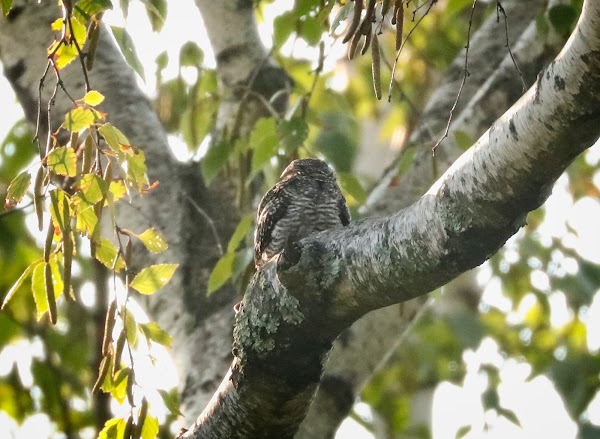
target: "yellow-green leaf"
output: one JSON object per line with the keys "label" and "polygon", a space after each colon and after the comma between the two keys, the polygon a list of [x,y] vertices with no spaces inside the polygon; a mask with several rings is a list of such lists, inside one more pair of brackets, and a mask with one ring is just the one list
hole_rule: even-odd
{"label": "yellow-green leaf", "polygon": [[175,389],[170,392],[163,389],[157,389],[157,391],[160,395],[167,409],[173,414],[177,415],[181,415],[179,408],[178,395]]}
{"label": "yellow-green leaf", "polygon": [[152,322],[147,323],[143,323],[139,325],[141,331],[143,332],[147,339],[151,340],[159,344],[171,348],[172,337],[157,324],[159,323]]}
{"label": "yellow-green leaf", "polygon": [[123,27],[111,26],[112,33],[116,40],[127,63],[139,74],[141,78],[145,81],[143,66],[138,57],[132,40],[128,33]]}
{"label": "yellow-green leaf", "polygon": [[98,439],[122,439],[124,434],[126,423],[124,419],[118,418],[119,419],[114,418],[107,421],[106,422],[103,429],[99,434]]}
{"label": "yellow-green leaf", "polygon": [[136,236],[143,242],[147,249],[153,252],[158,253],[162,252],[168,248],[168,246],[163,236],[158,232],[152,228],[149,228],[141,234]]}
{"label": "yellow-green leaf", "polygon": [[250,137],[250,145],[253,150],[251,169],[251,175],[253,175],[263,167],[274,155],[277,151],[279,143],[279,138],[276,131],[276,122],[274,118],[261,118],[255,125]]}
{"label": "yellow-green leaf", "polygon": [[73,204],[75,208],[75,212],[79,213],[97,203],[102,199],[108,188],[108,185],[106,181],[94,174],[86,174],[80,179],[79,186],[80,189],[73,198]]}
{"label": "yellow-green leaf", "polygon": [[122,257],[120,255],[117,260],[115,264],[115,258],[117,257],[118,251],[114,245],[108,240],[103,237],[97,245],[96,250],[96,259],[108,268],[112,270],[114,265],[114,271],[119,272],[123,269],[125,265]]}
{"label": "yellow-green leaf", "polygon": [[57,299],[62,295],[64,288],[64,284],[62,274],[64,270],[64,262],[63,264],[64,257],[62,251],[51,255],[49,262],[51,268],[55,297]]}
{"label": "yellow-green leaf", "polygon": [[36,266],[43,262],[43,259],[40,258],[29,265],[21,275],[17,281],[15,282],[6,295],[0,309],[4,309],[4,308],[17,291],[24,281],[33,271]]}
{"label": "yellow-green leaf", "polygon": [[147,169],[143,152],[138,150],[133,152],[133,154],[127,156],[127,183],[139,190],[145,189],[148,184]]}
{"label": "yellow-green leaf", "polygon": [[211,294],[219,288],[231,277],[234,259],[235,259],[235,253],[227,253],[222,257],[220,258],[215,267],[211,273],[208,283],[208,289],[207,294]]}
{"label": "yellow-green leaf", "polygon": [[137,339],[137,325],[135,317],[131,311],[127,310],[125,324],[128,344],[133,347],[136,343]]}
{"label": "yellow-green leaf", "polygon": [[1,0],[2,11],[5,18],[7,16],[10,11],[12,7],[12,0]]}
{"label": "yellow-green leaf", "polygon": [[113,201],[116,201],[122,198],[127,192],[126,187],[123,181],[124,180],[119,180],[115,181],[111,181],[110,183],[109,190],[113,195]]}
{"label": "yellow-green leaf", "polygon": [[157,265],[153,265],[142,270],[133,280],[130,285],[133,288],[143,294],[149,295],[155,292],[169,281],[178,265],[179,264],[161,264]]}
{"label": "yellow-green leaf", "polygon": [[6,202],[11,204],[15,204],[21,201],[21,200],[26,193],[30,185],[31,181],[30,176],[28,172],[23,172],[13,179],[8,188],[6,198]]}
{"label": "yellow-green leaf", "polygon": [[254,217],[253,213],[252,215],[248,215],[241,219],[230,239],[227,250],[228,253],[232,253],[236,250],[240,243],[244,238],[251,228]]}
{"label": "yellow-green leaf", "polygon": [[54,226],[58,228],[61,232],[65,230],[65,222],[69,220],[69,218],[64,218],[63,214],[65,211],[64,207],[64,203],[69,203],[69,199],[67,193],[59,189],[55,189],[50,192],[50,196],[51,202],[50,211]]}
{"label": "yellow-green leaf", "polygon": [[33,270],[32,281],[32,290],[34,301],[36,306],[37,314],[37,319],[40,320],[43,315],[48,311],[48,303],[46,295],[45,278],[45,267],[46,263],[40,263],[35,266]]}
{"label": "yellow-green leaf", "polygon": [[77,158],[76,153],[72,147],[57,147],[51,151],[47,158],[48,167],[55,173],[61,175],[72,177],[76,176]]}
{"label": "yellow-green leaf", "polygon": [[66,114],[62,127],[70,131],[74,132],[78,132],[94,124],[101,116],[101,114],[91,109],[82,107],[77,107]]}
{"label": "yellow-green leaf", "polygon": [[109,146],[113,151],[121,153],[122,151],[121,145],[131,146],[131,145],[128,139],[120,130],[109,123],[106,123],[99,128],[100,135],[102,135]]}
{"label": "yellow-green leaf", "polygon": [[150,415],[147,415],[144,424],[142,428],[142,439],[153,439],[158,435],[159,427],[158,420],[154,417]]}
{"label": "yellow-green leaf", "polygon": [[123,403],[127,395],[126,388],[127,390],[127,382],[130,377],[131,372],[130,368],[125,367],[125,368],[119,370],[111,380],[111,385],[109,389],[103,389],[110,392],[113,397],[121,404]]}
{"label": "yellow-green leaf", "polygon": [[91,238],[93,234],[95,228],[98,222],[98,219],[93,209],[89,208],[77,213],[76,218],[76,230],[81,233],[85,234]]}
{"label": "yellow-green leaf", "polygon": [[97,91],[93,90],[87,92],[85,96],[81,100],[91,106],[95,106],[100,104],[105,98],[102,94]]}

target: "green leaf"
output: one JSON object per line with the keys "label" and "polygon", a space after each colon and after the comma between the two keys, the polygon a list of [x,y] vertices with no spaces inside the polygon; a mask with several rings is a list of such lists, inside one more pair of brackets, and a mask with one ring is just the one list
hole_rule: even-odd
{"label": "green leaf", "polygon": [[126,187],[123,181],[124,180],[119,180],[115,181],[111,181],[109,187],[109,191],[113,196],[113,201],[117,201],[123,197],[127,192]]}
{"label": "green leaf", "polygon": [[330,28],[330,34],[333,34],[342,21],[343,21],[351,14],[354,9],[354,2],[347,2],[342,8],[341,7],[332,21]]}
{"label": "green leaf", "polygon": [[149,183],[147,175],[147,168],[145,162],[145,154],[141,151],[137,150],[126,156],[127,168],[127,183],[139,190],[143,190],[147,187]]}
{"label": "green leaf", "polygon": [[35,266],[33,270],[32,281],[32,290],[34,301],[36,306],[37,314],[37,319],[40,320],[44,314],[48,311],[48,303],[46,295],[45,278],[45,263],[40,263]]}
{"label": "green leaf", "polygon": [[457,130],[456,129],[453,133],[456,143],[459,148],[463,150],[467,150],[469,148],[474,144],[474,140],[468,134],[463,131]]}
{"label": "green leaf", "polygon": [[81,233],[87,235],[89,239],[93,236],[97,223],[98,223],[98,219],[93,209],[86,209],[76,214],[76,230]]}
{"label": "green leaf", "polygon": [[253,214],[245,216],[241,219],[232,235],[228,244],[227,251],[229,253],[233,253],[250,230],[253,222],[254,216]]}
{"label": "green leaf", "polygon": [[1,0],[2,11],[5,18],[7,16],[10,11],[12,7],[12,0]]}
{"label": "green leaf", "polygon": [[289,120],[280,120],[277,125],[277,133],[281,140],[281,145],[285,150],[285,152],[289,154],[294,152],[303,145],[308,136],[308,126],[303,117],[294,117],[288,121]]}
{"label": "green leaf", "polygon": [[273,40],[274,47],[279,48],[287,41],[289,37],[295,29],[297,19],[295,15],[290,10],[279,15],[274,19],[273,24],[274,31]]}
{"label": "green leaf", "polygon": [[122,153],[123,151],[122,145],[131,146],[130,142],[128,139],[120,130],[109,123],[105,123],[105,124],[99,127],[99,132],[104,138],[107,143],[112,150],[118,153]]}
{"label": "green leaf", "polygon": [[522,428],[522,426],[517,416],[514,412],[514,411],[500,407],[499,407],[495,410],[497,410],[498,414],[504,417],[514,424],[520,428]]}
{"label": "green leaf", "polygon": [[94,15],[105,10],[114,8],[110,0],[79,0],[73,7],[73,12],[75,17],[82,23],[86,22]]}
{"label": "green leaf", "polygon": [[448,16],[452,15],[466,8],[467,7],[472,5],[472,0],[450,0],[447,5],[444,12],[446,14],[448,14]]}
{"label": "green leaf", "polygon": [[558,33],[562,35],[566,35],[570,33],[573,28],[577,18],[577,12],[574,7],[567,5],[557,5],[549,9],[548,15],[550,22]]}
{"label": "green leaf", "polygon": [[276,122],[274,118],[261,118],[255,125],[255,127],[251,134],[249,143],[253,150],[251,170],[251,175],[253,175],[263,167],[277,152],[279,142],[279,138],[276,132]]}
{"label": "green leaf", "polygon": [[181,132],[186,143],[191,150],[195,150],[202,142],[208,133],[210,132],[214,125],[218,108],[218,104],[214,97],[203,98],[191,103],[181,116],[179,129]]}
{"label": "green leaf", "polygon": [[51,255],[49,262],[51,269],[52,275],[52,279],[54,287],[55,298],[57,299],[63,294],[64,285],[62,276],[62,272],[64,272],[63,253],[59,252]]}
{"label": "green leaf", "polygon": [[57,174],[65,176],[74,177],[77,171],[77,157],[73,147],[56,147],[47,155],[47,163],[50,170]]}
{"label": "green leaf", "polygon": [[157,389],[157,391],[161,397],[166,407],[172,414],[177,415],[182,415],[179,409],[179,405],[178,396],[176,389],[174,389],[170,392],[163,389]]}
{"label": "green leaf", "polygon": [[127,339],[128,344],[133,347],[136,343],[137,339],[137,325],[135,317],[131,311],[127,310],[125,324]]}
{"label": "green leaf", "polygon": [[122,418],[114,418],[107,421],[106,422],[103,429],[99,434],[98,439],[122,439],[124,434],[126,423]]}
{"label": "green leaf", "polygon": [[145,77],[143,67],[138,57],[132,40],[129,34],[123,27],[111,26],[111,29],[114,36],[126,61],[145,82]]}
{"label": "green leaf", "polygon": [[131,283],[130,286],[143,294],[148,295],[155,293],[155,292],[169,281],[178,265],[179,264],[161,264],[157,265],[153,265],[144,269],[139,273],[135,277]]}
{"label": "green leaf", "polygon": [[148,250],[156,253],[160,253],[166,250],[168,246],[163,236],[153,228],[149,228],[141,234],[136,236],[141,240]]}
{"label": "green leaf", "polygon": [[87,92],[85,96],[81,100],[91,106],[95,106],[100,104],[105,99],[103,95],[97,91],[93,90]]}
{"label": "green leaf", "polygon": [[207,294],[211,294],[218,289],[231,277],[233,264],[235,256],[235,253],[227,253],[222,257],[221,257],[212,271],[209,279],[208,284]]}
{"label": "green leaf", "polygon": [[121,404],[122,404],[127,396],[127,383],[131,376],[131,369],[127,367],[120,369],[110,381],[111,383],[110,388],[103,388],[104,390],[109,391],[112,396]]}
{"label": "green leaf", "polygon": [[159,427],[158,420],[154,417],[150,415],[147,415],[142,429],[141,435],[142,439],[153,439],[158,435]]}
{"label": "green leaf", "polygon": [[67,193],[59,189],[55,189],[50,192],[50,196],[51,202],[50,211],[53,222],[54,227],[58,228],[62,233],[65,229],[65,224],[70,218],[64,218],[63,214],[65,214],[64,203],[69,203],[69,199]]}
{"label": "green leaf", "polygon": [[361,205],[365,203],[367,198],[367,194],[358,180],[353,174],[349,173],[339,173],[338,176],[341,188],[345,194],[349,196],[348,203],[350,205],[357,206]]}
{"label": "green leaf", "polygon": [[167,4],[166,0],[140,0],[146,6],[146,10],[152,26],[153,31],[158,32],[162,29],[165,20],[167,15]]}
{"label": "green leaf", "polygon": [[145,334],[146,338],[166,347],[170,348],[173,340],[171,336],[158,325],[159,324],[154,322],[145,323],[139,324],[140,330]]}
{"label": "green leaf", "polygon": [[95,204],[102,200],[109,186],[106,181],[94,174],[86,174],[81,179],[78,185],[79,190],[73,197],[73,204],[75,208],[75,212],[79,213],[91,207]]}
{"label": "green leaf", "polygon": [[29,173],[25,171],[21,173],[11,181],[10,185],[9,185],[6,197],[6,203],[11,205],[20,202],[30,186],[31,180]]}
{"label": "green leaf", "polygon": [[324,29],[317,19],[309,16],[307,16],[299,21],[299,34],[308,44],[312,46],[316,46],[320,42]]}
{"label": "green leaf", "polygon": [[38,259],[29,265],[10,289],[6,295],[0,309],[4,309],[4,308],[17,291],[24,281],[33,271],[36,266],[43,262],[43,259]]}
{"label": "green leaf", "polygon": [[121,256],[119,256],[117,261],[115,264],[115,258],[117,257],[118,251],[116,247],[108,239],[102,238],[97,245],[96,250],[96,259],[108,268],[113,270],[113,265],[116,272],[120,272],[125,266],[125,264]]}
{"label": "green leaf", "polygon": [[455,436],[455,439],[460,439],[467,435],[470,431],[471,431],[472,427],[471,425],[467,425],[460,427]]}
{"label": "green leaf", "polygon": [[207,185],[216,177],[225,165],[232,150],[231,143],[223,141],[215,145],[212,145],[208,150],[206,154],[201,161],[201,166],[202,174]]}
{"label": "green leaf", "polygon": [[248,266],[253,260],[254,256],[254,248],[245,248],[235,253],[235,258],[232,267],[231,280],[236,281],[239,276]]}
{"label": "green leaf", "polygon": [[82,107],[77,107],[69,112],[65,117],[65,120],[61,126],[66,129],[73,132],[78,132],[93,125],[97,119],[101,118],[101,114],[91,109]]}
{"label": "green leaf", "polygon": [[204,58],[204,54],[201,48],[194,42],[188,41],[181,47],[180,51],[179,60],[180,66],[184,66],[199,67],[201,66]]}

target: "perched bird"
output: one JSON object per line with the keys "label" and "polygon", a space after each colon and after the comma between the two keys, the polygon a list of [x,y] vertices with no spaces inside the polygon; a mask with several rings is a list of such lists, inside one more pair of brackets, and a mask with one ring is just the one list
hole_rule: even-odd
{"label": "perched bird", "polygon": [[269,190],[262,199],[258,207],[257,222],[254,239],[255,265],[258,270],[264,263],[283,251],[286,246],[303,238],[312,233],[349,224],[350,217],[345,198],[337,184],[333,173],[324,161],[312,158],[295,160],[289,164],[274,187]]}

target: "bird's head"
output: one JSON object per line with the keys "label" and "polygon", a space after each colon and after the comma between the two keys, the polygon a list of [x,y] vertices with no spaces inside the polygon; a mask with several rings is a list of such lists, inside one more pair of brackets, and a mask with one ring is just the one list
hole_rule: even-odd
{"label": "bird's head", "polygon": [[286,167],[279,180],[284,180],[296,176],[308,176],[317,177],[321,176],[330,178],[334,178],[333,172],[325,162],[319,159],[313,158],[308,158],[304,159],[298,159],[293,161]]}

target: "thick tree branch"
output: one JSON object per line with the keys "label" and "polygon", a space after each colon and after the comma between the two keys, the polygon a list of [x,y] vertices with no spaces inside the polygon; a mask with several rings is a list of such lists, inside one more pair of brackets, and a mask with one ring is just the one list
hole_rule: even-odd
{"label": "thick tree branch", "polygon": [[[454,138],[454,132],[462,132],[474,139],[478,138],[505,110],[521,96],[521,84],[511,58],[504,47],[499,46],[499,36],[503,31],[494,16],[487,20],[472,38],[470,64],[471,75],[464,89],[449,135],[433,158],[429,147],[436,142],[447,121],[448,112],[456,96],[456,85],[464,59],[464,51],[457,56],[442,82],[455,84],[455,87],[442,86],[442,91],[433,94],[426,106],[427,110],[410,138],[409,147],[418,148],[411,169],[399,177],[397,165],[390,169],[370,197],[365,214],[385,215],[407,206],[417,200],[435,180],[433,160],[439,173],[444,172],[463,151]],[[321,385],[296,438],[331,438],[349,411],[356,396],[375,371],[401,343],[416,316],[423,314],[427,298],[422,296],[405,303],[400,307],[393,306],[371,313],[358,321],[337,340],[327,363],[323,380],[326,385]],[[553,58],[564,44],[564,40],[553,38],[551,43],[542,40],[537,33],[535,15],[539,11],[522,2],[513,2],[506,7],[513,52],[527,83],[533,83],[537,72]]]}
{"label": "thick tree branch", "polygon": [[[246,294],[236,327],[236,354],[230,379],[223,382],[219,393],[207,411],[211,420],[225,427],[222,437],[241,438],[260,431],[260,437],[292,437],[300,414],[306,410],[331,342],[348,325],[368,311],[422,295],[484,261],[524,224],[527,212],[539,206],[548,197],[553,183],[575,157],[592,144],[600,134],[600,12],[597,2],[586,1],[577,29],[557,59],[543,71],[533,88],[480,138],[417,203],[389,217],[366,220],[343,229],[324,232],[307,238],[282,254],[278,261],[267,266],[257,274]],[[209,437],[208,422],[200,421],[185,437]],[[240,424],[230,415],[236,411],[255,414]]]}

